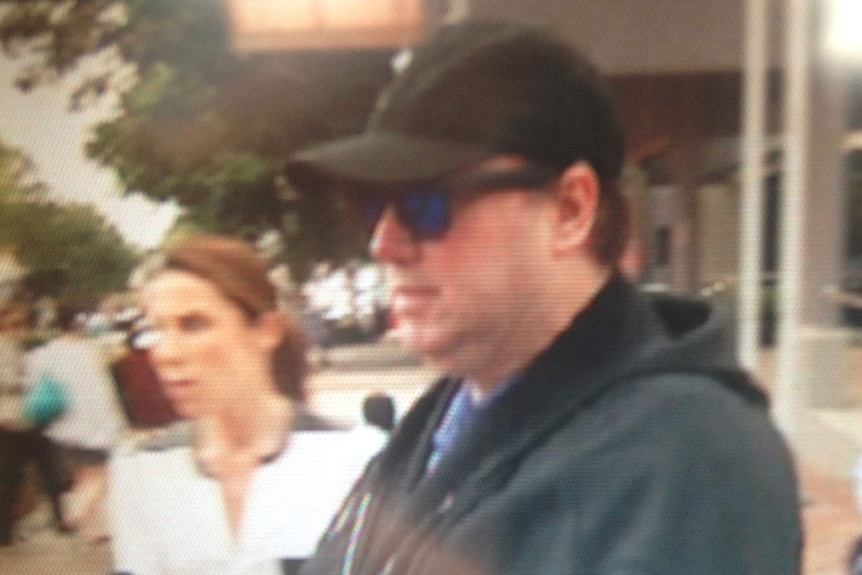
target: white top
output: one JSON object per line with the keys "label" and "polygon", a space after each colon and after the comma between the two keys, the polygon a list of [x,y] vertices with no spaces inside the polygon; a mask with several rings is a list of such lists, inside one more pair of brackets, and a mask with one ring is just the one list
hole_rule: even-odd
{"label": "white top", "polygon": [[59,443],[87,449],[109,450],[117,444],[127,424],[115,383],[108,367],[107,360],[97,342],[84,337],[61,336],[29,352],[25,363],[26,379],[30,387],[44,374],[50,374],[63,385],[68,402],[65,412],[46,428],[45,435]]}
{"label": "white top", "polygon": [[343,500],[371,457],[381,448],[387,437],[379,430],[363,427],[347,431],[293,431],[285,451],[275,459],[260,466],[253,477],[236,539],[232,538],[217,480],[201,474],[189,445],[154,451],[122,447],[114,453],[110,466],[109,516],[116,572],[138,575],[206,575],[279,574],[281,559],[302,559],[309,556]]}

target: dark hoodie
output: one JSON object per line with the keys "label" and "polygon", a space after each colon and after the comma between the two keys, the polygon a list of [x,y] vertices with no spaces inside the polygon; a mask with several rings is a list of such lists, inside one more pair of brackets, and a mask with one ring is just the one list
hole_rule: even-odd
{"label": "dark hoodie", "polygon": [[800,573],[801,529],[795,468],[786,446],[769,419],[766,397],[736,365],[725,316],[703,303],[671,298],[645,298],[624,282],[614,279],[553,343],[469,428],[432,474],[424,473],[432,436],[461,382],[445,378],[436,384],[401,421],[384,452],[371,465],[302,573],[306,575],[494,575],[641,574],[670,575],[791,574]]}

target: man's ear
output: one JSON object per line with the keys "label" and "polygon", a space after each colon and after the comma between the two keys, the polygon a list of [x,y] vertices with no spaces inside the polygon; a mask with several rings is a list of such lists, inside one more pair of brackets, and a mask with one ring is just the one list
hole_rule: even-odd
{"label": "man's ear", "polygon": [[556,193],[553,247],[555,252],[560,254],[569,252],[574,248],[583,248],[587,246],[597,215],[600,198],[600,187],[597,175],[591,166],[583,161],[572,165],[563,172],[560,178]]}

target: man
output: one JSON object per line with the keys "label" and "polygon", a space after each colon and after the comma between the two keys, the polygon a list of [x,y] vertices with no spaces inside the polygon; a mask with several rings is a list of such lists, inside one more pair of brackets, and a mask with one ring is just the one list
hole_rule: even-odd
{"label": "man", "polygon": [[721,314],[700,303],[674,300],[646,301],[620,277],[617,265],[627,234],[625,203],[617,186],[625,150],[609,99],[590,64],[559,39],[517,24],[471,23],[445,27],[418,50],[384,93],[363,134],[302,151],[288,162],[287,175],[305,193],[335,188],[347,193],[369,225],[371,255],[387,268],[392,291],[391,309],[402,343],[447,373],[399,422],[386,449],[366,472],[303,571],[306,575],[693,574],[798,574],[801,534],[794,464],[780,436],[770,423],[764,396],[735,364]]}

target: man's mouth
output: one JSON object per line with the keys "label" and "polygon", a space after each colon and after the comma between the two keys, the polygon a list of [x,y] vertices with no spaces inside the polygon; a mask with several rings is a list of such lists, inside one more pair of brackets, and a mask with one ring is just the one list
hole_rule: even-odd
{"label": "man's mouth", "polygon": [[403,285],[393,289],[391,293],[391,310],[398,315],[414,315],[423,312],[433,301],[439,295],[439,290],[433,287],[424,285]]}

